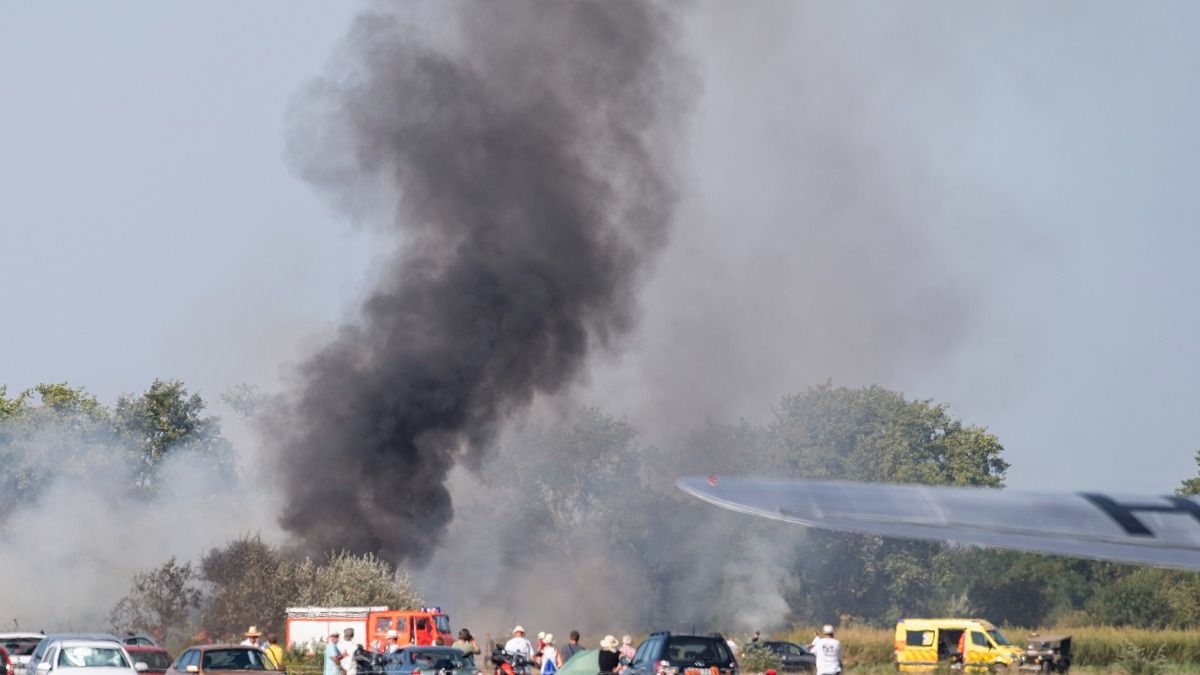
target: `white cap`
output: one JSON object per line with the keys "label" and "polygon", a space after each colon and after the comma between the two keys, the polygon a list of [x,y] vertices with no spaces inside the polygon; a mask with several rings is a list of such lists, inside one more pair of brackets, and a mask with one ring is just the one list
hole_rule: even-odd
{"label": "white cap", "polygon": [[832,625],[827,624],[822,627],[822,633],[826,635],[830,635],[834,634],[834,629]]}
{"label": "white cap", "polygon": [[525,629],[520,625],[516,625],[512,631],[513,634],[520,633],[525,633]]}
{"label": "white cap", "polygon": [[387,631],[386,638],[389,639],[398,638],[399,634],[397,630],[393,629]]}

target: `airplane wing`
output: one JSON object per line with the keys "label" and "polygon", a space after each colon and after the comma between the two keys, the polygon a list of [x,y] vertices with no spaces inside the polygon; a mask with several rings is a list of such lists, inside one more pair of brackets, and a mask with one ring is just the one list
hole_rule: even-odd
{"label": "airplane wing", "polygon": [[948,541],[974,545],[1200,571],[1200,501],[1186,497],[1037,492],[1000,489],[868,483],[780,480],[712,476],[681,478],[676,485],[685,492],[721,507],[753,515],[826,529],[909,539]]}

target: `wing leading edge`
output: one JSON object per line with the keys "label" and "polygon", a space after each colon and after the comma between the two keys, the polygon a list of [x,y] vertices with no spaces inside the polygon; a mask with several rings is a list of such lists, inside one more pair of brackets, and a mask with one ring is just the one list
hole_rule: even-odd
{"label": "wing leading edge", "polygon": [[1200,501],[1182,497],[1155,497],[1093,493],[1049,493],[975,488],[718,477],[682,477],[677,484],[681,490],[712,504],[743,513],[825,529],[913,539],[949,541],[966,544],[1200,571]]}

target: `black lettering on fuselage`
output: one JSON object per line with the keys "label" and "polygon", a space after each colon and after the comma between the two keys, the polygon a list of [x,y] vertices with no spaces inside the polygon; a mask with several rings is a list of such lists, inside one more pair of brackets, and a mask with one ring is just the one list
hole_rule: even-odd
{"label": "black lettering on fuselage", "polygon": [[1125,530],[1127,534],[1135,536],[1154,537],[1154,533],[1134,514],[1138,512],[1163,513],[1182,513],[1190,515],[1200,524],[1200,505],[1190,499],[1176,496],[1163,496],[1163,500],[1170,503],[1120,503],[1110,497],[1097,493],[1079,493],[1086,499],[1103,511]]}

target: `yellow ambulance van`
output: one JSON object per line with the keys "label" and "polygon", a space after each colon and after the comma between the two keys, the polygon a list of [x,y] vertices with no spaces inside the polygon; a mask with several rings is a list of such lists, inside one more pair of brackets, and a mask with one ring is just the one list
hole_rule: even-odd
{"label": "yellow ambulance van", "polygon": [[998,670],[1020,666],[1023,650],[1012,645],[994,625],[983,619],[944,618],[930,619],[906,618],[897,623],[894,641],[896,664],[901,671],[931,670],[938,667],[958,667],[969,671]]}

